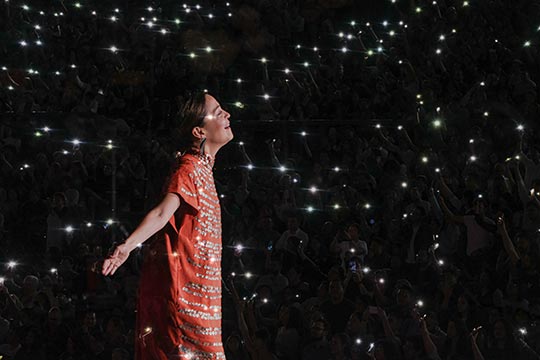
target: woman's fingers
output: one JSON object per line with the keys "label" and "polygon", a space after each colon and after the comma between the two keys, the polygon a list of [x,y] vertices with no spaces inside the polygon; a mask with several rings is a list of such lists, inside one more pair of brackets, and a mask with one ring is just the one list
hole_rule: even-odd
{"label": "woman's fingers", "polygon": [[104,261],[102,267],[102,273],[103,275],[107,275],[107,270],[109,262],[109,260],[107,259],[105,260]]}
{"label": "woman's fingers", "polygon": [[109,274],[112,267],[112,263],[111,259],[106,259],[103,266],[103,275],[107,276]]}
{"label": "woman's fingers", "polygon": [[117,268],[121,265],[121,263],[119,259],[120,255],[120,251],[119,247],[116,247],[112,255],[109,256],[104,262],[102,269],[102,274],[105,276],[109,275],[114,275],[114,272],[115,274]]}
{"label": "woman's fingers", "polygon": [[116,270],[119,266],[118,261],[115,257],[114,253],[113,256],[112,256],[104,261],[103,269],[102,273],[106,276],[110,274],[111,275],[113,275]]}

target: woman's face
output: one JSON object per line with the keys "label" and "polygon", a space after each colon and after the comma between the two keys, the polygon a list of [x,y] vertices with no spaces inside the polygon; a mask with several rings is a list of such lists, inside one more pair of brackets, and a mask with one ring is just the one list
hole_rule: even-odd
{"label": "woman's face", "polygon": [[205,97],[205,109],[206,115],[204,120],[204,124],[202,127],[204,136],[206,137],[208,145],[212,145],[220,147],[232,140],[234,136],[230,127],[230,114],[224,110],[213,96],[207,94]]}

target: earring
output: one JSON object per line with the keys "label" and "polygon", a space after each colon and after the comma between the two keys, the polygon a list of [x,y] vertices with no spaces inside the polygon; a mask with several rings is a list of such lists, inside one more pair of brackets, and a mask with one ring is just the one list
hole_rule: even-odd
{"label": "earring", "polygon": [[200,154],[203,155],[204,155],[204,147],[206,140],[206,138],[203,138],[201,141],[200,150]]}

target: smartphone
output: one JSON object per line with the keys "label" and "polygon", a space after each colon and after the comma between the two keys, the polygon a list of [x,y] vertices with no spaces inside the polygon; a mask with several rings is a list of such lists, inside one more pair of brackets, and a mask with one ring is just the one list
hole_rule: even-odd
{"label": "smartphone", "polygon": [[267,244],[267,249],[268,251],[272,251],[273,250],[273,246],[272,242],[269,242],[268,246]]}
{"label": "smartphone", "polygon": [[348,269],[352,272],[357,272],[357,264],[355,260],[349,260],[348,265]]}

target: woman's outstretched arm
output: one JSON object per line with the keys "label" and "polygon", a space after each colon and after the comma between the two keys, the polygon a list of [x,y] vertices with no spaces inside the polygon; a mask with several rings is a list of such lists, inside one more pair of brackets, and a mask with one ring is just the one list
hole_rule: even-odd
{"label": "woman's outstretched arm", "polygon": [[158,231],[163,228],[174,213],[180,207],[180,197],[173,193],[168,193],[164,198],[159,205],[152,209],[144,218],[132,234],[127,238],[125,242],[117,247],[112,255],[105,260],[102,269],[102,275],[113,275],[116,271],[127,259],[130,253],[133,249],[147,240]]}

